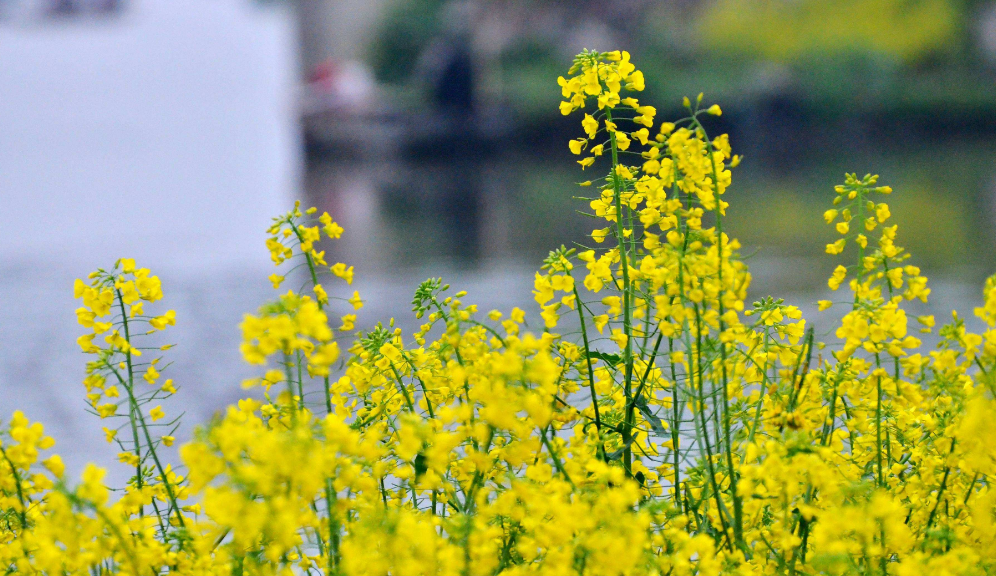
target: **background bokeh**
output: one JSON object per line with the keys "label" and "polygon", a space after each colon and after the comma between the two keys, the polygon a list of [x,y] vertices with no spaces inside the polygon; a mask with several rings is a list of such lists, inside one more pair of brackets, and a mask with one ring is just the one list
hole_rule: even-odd
{"label": "background bokeh", "polygon": [[935,314],[976,306],[981,281],[996,265],[996,3],[978,0],[504,0],[0,0],[0,419],[19,407],[48,425],[72,467],[110,454],[95,417],[85,414],[71,281],[122,256],[133,257],[163,277],[167,305],[179,313],[168,375],[183,386],[172,409],[188,411],[188,425],[203,420],[242,393],[237,382],[252,373],[237,354],[240,316],[273,295],[263,232],[271,216],[300,198],[329,212],[347,228],[342,240],[328,247],[329,259],[356,265],[363,326],[394,316],[412,327],[408,303],[417,283],[429,276],[442,276],[485,308],[529,307],[532,272],[550,248],[583,240],[589,228],[573,184],[582,178],[565,143],[579,133],[576,119],[559,116],[556,80],[580,49],[627,49],[647,77],[645,101],[658,107],[660,119],[680,112],[681,96],[702,93],[725,110],[711,128],[727,132],[744,161],[734,174],[728,229],[742,240],[754,274],[753,296],[775,293],[810,311],[835,263],[821,252],[833,235],[820,217],[844,171],[876,174],[898,191],[891,200],[901,240],[932,278]]}

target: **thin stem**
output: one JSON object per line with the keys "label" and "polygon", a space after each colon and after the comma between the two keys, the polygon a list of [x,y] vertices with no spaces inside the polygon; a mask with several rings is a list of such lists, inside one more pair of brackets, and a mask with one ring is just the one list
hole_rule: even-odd
{"label": "thin stem", "polygon": [[717,275],[719,284],[717,298],[719,321],[719,341],[721,361],[721,373],[723,392],[723,430],[726,447],[727,464],[730,481],[730,490],[734,511],[734,534],[741,548],[746,548],[743,538],[743,519],[742,502],[736,491],[736,471],[734,467],[729,401],[729,379],[727,371],[727,352],[726,343],[723,336],[726,330],[723,299],[725,291],[723,271],[724,254],[723,213],[722,199],[719,184],[714,147],[705,129],[698,119],[697,115],[693,114],[693,121],[702,134],[709,154],[716,207],[716,232],[718,243]]}
{"label": "thin stem", "polygon": [[601,430],[602,426],[597,394],[594,381],[591,354],[591,349],[588,337],[585,319],[582,308],[581,301],[577,288],[576,283],[574,283],[573,292],[574,295],[580,322],[583,341],[588,372],[588,379],[591,398],[591,404],[593,408],[595,425],[599,438],[600,453],[603,459],[605,458],[604,444],[601,438]]}
{"label": "thin stem", "polygon": [[[330,377],[326,374],[323,378],[324,384],[324,391],[327,413],[331,414],[333,410],[331,397],[330,384]],[[307,253],[304,253],[311,278],[314,286],[319,285],[317,274],[311,255]],[[290,222],[292,228],[299,241],[303,241],[300,231],[294,223]],[[322,302],[316,300],[320,310],[324,311],[324,306]],[[303,392],[302,394],[302,403],[303,401]]]}
{"label": "thin stem", "polygon": [[576,487],[566,471],[548,437],[546,432],[546,428],[541,429],[541,439],[543,444],[549,452],[553,461],[555,467],[570,485],[572,489],[576,490]]}
{"label": "thin stem", "polygon": [[411,397],[408,392],[407,388],[403,381],[402,377],[392,362],[390,366],[398,384],[398,388],[401,392],[408,408],[410,412],[414,413],[415,411],[414,404]]}
{"label": "thin stem", "polygon": [[681,501],[680,482],[679,448],[680,432],[680,416],[678,392],[678,382],[676,374],[676,369],[673,361],[674,345],[673,338],[669,337],[669,361],[672,378],[672,421],[670,426],[671,430],[673,463],[674,473],[674,495],[679,514],[683,514],[683,509]]}
{"label": "thin stem", "polygon": [[[136,485],[139,490],[144,486],[144,480],[141,468],[142,455],[137,426],[135,420],[135,409],[132,404],[129,404],[129,420],[133,438],[134,450],[138,462],[136,464]],[[116,299],[122,316],[123,329],[125,333],[125,339],[131,347],[131,341],[127,314],[124,307],[122,294],[119,289],[115,288]],[[131,389],[133,385],[134,379],[133,367],[131,355],[131,350],[125,352],[126,361],[127,379],[126,388]],[[139,505],[139,515],[144,517],[144,505]]]}
{"label": "thin stem", "polygon": [[[611,131],[610,135],[612,162],[612,181],[616,221],[616,235],[620,258],[620,265],[623,277],[623,297],[624,333],[627,339],[624,349],[624,392],[627,403],[632,401],[632,381],[633,371],[631,289],[629,273],[627,241],[622,223],[623,214],[621,196],[622,192],[620,178],[617,168],[619,164],[617,144],[615,133]],[[628,476],[632,476],[632,451],[631,446],[633,422],[629,418],[624,422],[623,433],[624,455],[623,459],[624,467]],[[606,122],[612,122],[611,110],[606,109]]]}
{"label": "thin stem", "polygon": [[876,405],[876,457],[878,473],[878,484],[881,488],[885,486],[882,453],[882,393],[881,376],[876,377],[876,388],[877,392]]}
{"label": "thin stem", "polygon": [[151,456],[158,471],[180,527],[185,527],[185,522],[182,515],[181,510],[168,477],[155,449],[148,427],[140,410],[138,403],[131,386],[126,385],[118,372],[111,368],[118,379],[125,387],[129,397],[130,406],[136,417],[139,425],[142,430]]}
{"label": "thin stem", "polygon": [[327,574],[331,575],[337,573],[336,567],[339,565],[340,545],[339,524],[334,510],[336,499],[336,495],[332,485],[332,480],[326,479],[325,495],[328,518],[328,534],[329,546],[327,562]]}
{"label": "thin stem", "polygon": [[[947,485],[948,480],[951,470],[950,465],[945,465],[944,474],[938,490],[937,498],[926,523],[925,530],[929,529],[933,525],[938,508],[943,498]],[[949,454],[953,454],[956,444],[956,440],[952,438]]]}
{"label": "thin stem", "polygon": [[27,507],[26,498],[23,491],[22,481],[16,467],[9,457],[5,449],[0,445],[0,453],[9,465],[13,477],[15,481],[15,485],[20,507],[18,514],[22,531],[27,529],[27,522],[26,511]]}
{"label": "thin stem", "polygon": [[723,531],[732,551],[733,545],[729,540],[728,527],[724,513],[724,509],[718,484],[713,459],[713,453],[709,438],[708,427],[708,422],[705,415],[706,409],[704,386],[704,369],[702,363],[702,332],[701,315],[698,305],[694,306],[696,326],[696,369],[692,372],[698,374],[698,404],[697,411],[700,418],[702,429],[702,436],[706,450],[705,458],[708,470],[709,479],[717,505],[717,512]]}

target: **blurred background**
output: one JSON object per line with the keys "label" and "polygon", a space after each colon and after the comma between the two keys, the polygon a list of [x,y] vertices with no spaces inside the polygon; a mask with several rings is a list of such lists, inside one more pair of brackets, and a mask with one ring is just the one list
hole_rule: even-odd
{"label": "blurred background", "polygon": [[[734,174],[728,230],[742,240],[754,274],[753,298],[773,292],[812,312],[835,262],[821,253],[833,234],[820,218],[844,172],[877,173],[898,192],[890,200],[902,243],[933,279],[932,311],[946,318],[954,307],[968,314],[978,302],[981,282],[996,266],[996,2],[971,0],[309,0],[0,0],[0,419],[19,408],[48,425],[73,468],[112,453],[83,401],[84,358],[77,345],[71,281],[124,255],[162,276],[167,305],[179,313],[169,373],[182,387],[175,409],[189,412],[181,436],[242,393],[237,382],[254,373],[238,358],[238,321],[273,294],[263,232],[271,218],[298,198],[329,212],[347,229],[341,241],[329,246],[329,259],[357,266],[356,287],[368,303],[359,313],[363,327],[395,315],[414,327],[407,305],[419,280],[441,275],[485,309],[531,305],[532,273],[549,249],[583,239],[590,228],[573,184],[582,178],[565,141],[579,134],[578,118],[559,116],[557,80],[580,49],[627,49],[647,77],[643,102],[657,106],[659,120],[680,113],[681,96],[702,93],[725,110],[710,126],[715,134],[727,132],[744,161]],[[831,330],[830,317],[814,315],[818,331]]]}

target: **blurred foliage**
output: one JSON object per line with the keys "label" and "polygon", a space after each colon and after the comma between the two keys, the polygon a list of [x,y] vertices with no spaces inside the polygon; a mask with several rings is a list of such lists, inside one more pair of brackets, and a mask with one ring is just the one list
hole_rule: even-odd
{"label": "blurred foliage", "polygon": [[559,93],[550,89],[551,71],[556,71],[563,67],[553,46],[535,39],[530,39],[506,51],[501,57],[500,68],[504,92],[515,101],[517,111],[527,118],[537,117],[555,111],[561,99]]}
{"label": "blurred foliage", "polygon": [[904,192],[891,203],[893,214],[908,224],[901,229],[897,243],[917,253],[919,261],[929,269],[940,270],[960,266],[989,268],[995,239],[991,215],[994,149],[991,143],[975,140],[941,148],[927,144],[896,144],[868,149],[863,146],[833,146],[814,156],[797,160],[790,171],[782,173],[748,157],[744,161],[738,185],[731,187],[730,196],[739,208],[729,222],[730,232],[747,245],[761,245],[774,248],[780,255],[809,256],[822,253],[823,246],[832,239],[832,234],[823,230],[821,216],[812,214],[812,203],[817,202],[821,193],[833,185],[832,174],[848,169],[862,171],[873,165],[882,167],[880,172]]}
{"label": "blurred foliage", "polygon": [[962,4],[953,0],[718,0],[708,5],[698,23],[704,49],[778,62],[789,62],[813,58],[832,59],[841,55],[868,54],[910,63],[939,52],[952,51],[965,22]]}
{"label": "blurred foliage", "polygon": [[[659,102],[677,104],[682,96],[704,91],[718,101],[730,102],[730,113],[756,108],[773,97],[785,97],[818,113],[903,115],[931,113],[936,110],[962,116],[996,112],[996,93],[992,92],[993,68],[982,47],[980,18],[994,3],[987,0],[673,0],[664,2],[641,0],[566,3],[549,0],[482,0],[473,3],[479,14],[502,14],[505,40],[492,65],[500,72],[500,87],[488,91],[510,106],[524,124],[555,119],[556,94],[550,92],[550,78],[559,74],[559,63],[580,49],[627,43],[636,59],[650,63],[655,73],[648,76],[648,96]],[[409,103],[423,96],[409,88],[426,79],[416,73],[420,56],[447,35],[447,8],[461,2],[453,0],[392,0],[370,48],[370,61],[379,80],[400,87]]]}
{"label": "blurred foliage", "polygon": [[369,48],[369,62],[378,81],[390,83],[403,83],[412,78],[422,53],[437,35],[441,32],[442,24],[441,13],[446,0],[396,0],[391,2]]}

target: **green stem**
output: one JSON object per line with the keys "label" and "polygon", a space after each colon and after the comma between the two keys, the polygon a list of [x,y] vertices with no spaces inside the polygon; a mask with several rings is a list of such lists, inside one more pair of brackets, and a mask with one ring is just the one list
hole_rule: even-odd
{"label": "green stem", "polygon": [[[134,448],[135,454],[138,460],[136,467],[136,486],[140,491],[144,485],[144,480],[141,468],[142,457],[138,431],[135,420],[135,409],[131,403],[129,405],[129,420],[133,438]],[[119,289],[115,288],[116,299],[122,316],[123,329],[125,333],[125,339],[131,346],[128,317],[124,307],[122,294]],[[128,377],[126,386],[129,390],[129,395],[134,381],[133,365],[130,351],[125,352],[127,375]],[[144,517],[144,505],[139,505],[139,515]]]}
{"label": "green stem", "polygon": [[391,369],[396,379],[398,386],[398,388],[401,392],[404,398],[409,411],[413,413],[415,412],[414,404],[411,397],[408,392],[407,388],[403,381],[402,377],[398,371],[392,363],[390,363]]}
{"label": "green stem", "polygon": [[297,407],[294,401],[295,392],[293,386],[294,382],[293,375],[291,368],[290,356],[285,351],[284,356],[284,360],[285,374],[287,382],[287,389],[289,396],[289,406],[291,413],[291,421],[292,427],[296,427],[297,421]]}
{"label": "green stem", "polygon": [[974,487],[979,478],[979,474],[980,473],[976,472],[971,481],[965,495],[963,499],[963,506],[966,506],[973,492]]}
{"label": "green stem", "polygon": [[[761,420],[761,413],[764,403],[763,387],[762,392],[759,396],[751,426],[746,438],[746,444],[752,443]],[[765,358],[764,364],[761,368],[762,381],[761,386],[769,383],[768,372],[768,353],[769,347],[768,334],[765,332],[763,340],[763,350]],[[741,467],[746,463],[746,450],[741,459]],[[756,361],[752,360],[751,361],[757,366]]]}
{"label": "green stem", "polygon": [[[937,498],[934,506],[929,514],[927,522],[926,521],[925,531],[929,529],[933,525],[938,508],[943,498],[946,488],[951,469],[949,465],[945,465],[944,474],[938,490]],[[956,444],[956,440],[952,439],[949,454],[953,454]]]}
{"label": "green stem", "polygon": [[334,510],[336,495],[333,489],[331,480],[326,479],[325,495],[328,518],[328,532],[329,546],[327,562],[327,574],[330,575],[337,573],[337,569],[340,559],[340,536],[339,532],[340,528],[338,520]]}
{"label": "green stem", "polygon": [[655,362],[663,337],[663,333],[659,333],[652,353],[647,363],[646,369],[641,379],[637,390],[633,396],[633,401],[628,405],[632,408],[635,407],[646,385],[647,380]]}
{"label": "green stem", "polygon": [[156,451],[146,422],[141,412],[136,398],[134,395],[132,387],[126,385],[120,375],[112,368],[119,381],[124,385],[128,393],[130,406],[137,419],[139,425],[143,433],[151,456],[158,471],[169,500],[175,514],[180,527],[185,527],[185,522],[182,515],[181,510],[170,482]]}
{"label": "green stem", "polygon": [[[877,376],[876,381],[876,458],[878,473],[877,482],[879,487],[885,487],[885,483],[882,453],[882,391],[881,376]],[[879,357],[876,353],[876,365],[879,366]]]}
{"label": "green stem", "polygon": [[575,283],[573,289],[576,304],[580,322],[587,366],[589,387],[594,415],[595,426],[599,437],[599,446],[601,457],[605,458],[604,444],[601,437],[601,430],[602,426],[597,394],[594,381],[591,354],[591,349],[587,333],[586,324],[582,308],[580,296]]}
{"label": "green stem", "polygon": [[[434,412],[431,400],[429,396],[428,390],[423,380],[418,376],[416,368],[411,359],[402,351],[401,352],[402,358],[406,361],[412,373],[414,379],[418,382],[420,387],[421,387],[426,404],[429,417],[433,419],[435,418]],[[396,376],[398,372],[395,370]]]}
{"label": "green stem", "polygon": [[725,290],[723,270],[724,254],[722,197],[719,189],[718,172],[715,159],[715,151],[706,131],[695,115],[693,115],[694,122],[702,132],[709,153],[716,206],[716,229],[718,244],[718,260],[717,267],[718,285],[719,341],[721,361],[721,373],[723,392],[723,430],[726,447],[727,464],[730,481],[730,490],[734,511],[734,531],[738,544],[742,548],[746,548],[743,538],[743,519],[742,502],[736,491],[736,471],[734,467],[729,400],[729,380],[727,370],[727,350],[724,335],[726,329],[724,317],[724,304],[723,299]]}
{"label": "green stem", "polygon": [[554,465],[557,470],[566,480],[573,490],[576,490],[576,487],[568,474],[564,468],[554,448],[549,440],[546,432],[546,428],[541,430],[541,439],[543,444],[549,452],[554,463]]}
{"label": "green stem", "polygon": [[838,386],[842,379],[839,373],[838,378],[834,380],[834,385],[829,410],[828,419],[824,426],[821,441],[821,445],[828,446],[833,434],[836,417],[836,407],[838,392]]}
{"label": "green stem", "polygon": [[[615,133],[611,131],[610,136],[612,163],[612,180],[616,221],[616,235],[620,258],[620,264],[623,276],[623,297],[624,333],[627,338],[624,350],[624,393],[627,402],[632,402],[632,381],[633,371],[631,289],[629,274],[627,242],[622,222],[623,215],[621,197],[622,191],[620,179],[617,169],[619,165],[617,143]],[[623,431],[624,456],[623,461],[625,470],[628,476],[632,476],[632,451],[631,446],[633,422],[628,419],[624,422]],[[612,122],[611,110],[606,109],[606,122]]]}
{"label": "green stem", "polygon": [[139,574],[140,571],[135,552],[129,544],[129,540],[125,539],[120,529],[111,519],[103,509],[92,503],[79,500],[75,496],[68,492],[64,492],[68,497],[78,505],[83,504],[92,509],[97,516],[102,520],[118,540],[125,551],[128,559],[131,564],[135,574]]}
{"label": "green stem", "polygon": [[672,378],[672,419],[671,426],[672,448],[674,475],[674,484],[675,502],[677,506],[679,514],[683,514],[683,508],[681,503],[680,480],[679,450],[680,432],[680,414],[678,392],[678,382],[676,374],[676,369],[673,360],[674,347],[673,342],[673,338],[669,337],[669,361]]}
{"label": "green stem", "polygon": [[301,351],[297,350],[295,353],[295,366],[297,373],[298,397],[298,409],[303,412],[305,408],[304,398],[305,396],[303,388],[303,370],[304,358]]}
{"label": "green stem", "polygon": [[709,479],[717,505],[717,512],[723,531],[732,551],[733,546],[729,539],[728,525],[723,511],[725,507],[722,502],[721,493],[717,482],[712,449],[709,438],[708,423],[706,416],[706,404],[704,386],[704,368],[702,364],[702,332],[701,315],[698,305],[694,306],[696,326],[696,368],[693,372],[698,373],[698,412],[702,429],[702,437],[706,450],[705,458],[708,470]]}
{"label": "green stem", "polygon": [[[864,217],[864,201],[863,188],[859,187],[856,193],[858,215],[856,221],[859,226],[863,225]],[[859,244],[858,259],[856,275],[858,285],[860,286],[864,273],[864,259],[865,247]],[[853,308],[856,309],[859,298],[856,290]]]}
{"label": "green stem", "polygon": [[[323,378],[324,384],[324,392],[326,403],[327,413],[331,414],[333,410],[331,397],[330,384],[330,377],[326,374]],[[308,266],[313,285],[318,285],[319,283],[314,263],[310,254],[304,254]],[[297,226],[291,222],[291,226],[299,241],[303,241],[300,232]],[[324,306],[322,302],[316,300],[320,310],[324,311]],[[302,394],[302,403],[303,401],[303,392]]]}
{"label": "green stem", "polygon": [[20,505],[20,509],[18,514],[22,531],[27,530],[27,524],[26,511],[27,507],[26,498],[23,491],[22,481],[16,467],[9,457],[5,449],[0,445],[0,452],[10,467],[12,475],[15,481],[15,485],[18,498]]}

